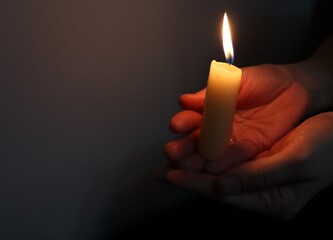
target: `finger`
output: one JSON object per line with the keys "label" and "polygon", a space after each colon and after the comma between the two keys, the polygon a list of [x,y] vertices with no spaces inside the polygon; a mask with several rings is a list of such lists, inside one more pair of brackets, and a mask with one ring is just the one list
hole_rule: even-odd
{"label": "finger", "polygon": [[[276,65],[259,65],[255,66],[251,66],[242,68],[242,73],[241,84],[237,102],[237,109],[247,109],[266,104],[279,95],[289,84],[290,74],[286,71],[285,67],[281,67]],[[267,94],[268,91],[271,94]]]}
{"label": "finger", "polygon": [[198,136],[199,136],[199,130],[197,130],[193,132],[171,141],[165,144],[164,149],[165,154],[167,158],[171,161],[178,161],[188,155],[194,152],[196,148]]}
{"label": "finger", "polygon": [[193,111],[185,110],[174,115],[170,121],[170,129],[175,133],[186,133],[199,127],[201,118],[201,114],[198,113]]}
{"label": "finger", "polygon": [[217,185],[218,191],[224,194],[246,193],[261,190],[283,184],[287,182],[291,182],[299,179],[302,173],[300,170],[302,168],[300,159],[295,159],[291,156],[284,156],[284,154],[277,154],[272,156],[245,162],[235,167],[228,170],[220,176]]}
{"label": "finger", "polygon": [[164,181],[165,179],[165,175],[166,177],[167,173],[175,169],[171,167],[168,164],[159,168],[154,171],[153,175],[155,179],[155,180],[160,181]]}
{"label": "finger", "polygon": [[211,173],[212,174],[216,174],[221,173],[229,168],[239,164],[253,158],[257,153],[258,149],[256,145],[249,141],[239,141],[229,145],[226,151],[223,156],[220,160],[206,162],[205,168],[205,172]]}
{"label": "finger", "polygon": [[215,185],[217,178],[216,176],[201,173],[189,172],[181,170],[174,170],[169,172],[168,172],[165,178],[167,182],[175,186],[188,190],[201,194],[209,196],[214,196],[215,194]]}
{"label": "finger", "polygon": [[181,96],[180,95],[179,102],[180,106],[185,109],[187,110],[191,110],[199,112],[202,112],[203,110],[205,96],[206,90],[204,89],[194,94],[185,94]]}
{"label": "finger", "polygon": [[252,89],[254,88],[256,83],[248,80],[250,76],[255,76],[256,72],[255,72],[257,68],[256,66],[249,66],[251,67],[246,67],[242,68],[242,72],[240,88],[239,93],[237,100],[237,109],[242,109],[247,106],[252,105],[248,103],[249,99],[252,100],[251,95],[250,95],[253,91]]}
{"label": "finger", "polygon": [[181,160],[178,162],[177,166],[178,168],[183,170],[195,172],[199,172],[202,171],[205,162],[196,152],[185,157]]}
{"label": "finger", "polygon": [[259,213],[266,213],[264,212],[268,210],[264,208],[267,206],[266,205],[261,203],[263,202],[261,200],[257,193],[249,193],[245,194],[233,195],[222,196],[220,200],[224,203],[230,206],[241,209],[249,211],[251,211]]}
{"label": "finger", "polygon": [[284,185],[258,192],[235,195],[224,196],[220,198],[224,203],[234,207],[256,212],[259,213],[272,216],[278,219],[285,220],[292,218],[295,214],[301,210],[305,205],[313,196],[312,192],[315,187],[316,183],[310,182],[302,183],[297,183],[288,185]]}

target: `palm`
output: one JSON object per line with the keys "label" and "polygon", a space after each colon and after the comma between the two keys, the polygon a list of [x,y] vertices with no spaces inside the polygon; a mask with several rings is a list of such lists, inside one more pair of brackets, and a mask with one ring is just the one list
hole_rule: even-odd
{"label": "palm", "polygon": [[303,86],[294,81],[284,68],[270,65],[263,65],[256,69],[257,73],[250,74],[257,77],[249,79],[244,78],[239,98],[239,101],[235,117],[233,135],[236,141],[245,141],[251,157],[260,152],[268,148],[284,135],[300,121],[304,116],[305,110],[307,106],[308,98],[307,93]]}

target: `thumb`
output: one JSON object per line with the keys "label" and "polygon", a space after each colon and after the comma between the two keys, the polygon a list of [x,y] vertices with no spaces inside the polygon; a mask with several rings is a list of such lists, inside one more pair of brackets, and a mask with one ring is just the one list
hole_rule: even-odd
{"label": "thumb", "polygon": [[249,193],[265,189],[276,186],[299,179],[301,174],[300,167],[302,161],[290,159],[285,156],[269,156],[271,157],[257,159],[243,163],[231,169],[220,175],[217,184],[217,191],[225,195],[243,193]]}

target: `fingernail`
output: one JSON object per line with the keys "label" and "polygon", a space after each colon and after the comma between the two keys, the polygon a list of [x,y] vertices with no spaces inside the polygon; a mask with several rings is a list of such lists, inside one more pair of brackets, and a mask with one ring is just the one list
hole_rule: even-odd
{"label": "fingernail", "polygon": [[224,179],[219,181],[218,187],[220,192],[224,194],[231,194],[240,192],[242,187],[241,184],[240,179],[237,177],[229,177],[231,178]]}

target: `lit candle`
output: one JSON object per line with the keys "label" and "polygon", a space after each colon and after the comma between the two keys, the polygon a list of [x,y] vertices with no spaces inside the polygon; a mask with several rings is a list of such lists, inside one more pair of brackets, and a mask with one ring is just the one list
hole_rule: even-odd
{"label": "lit candle", "polygon": [[222,35],[223,47],[226,58],[229,63],[217,62],[214,59],[211,63],[206,92],[203,115],[198,151],[201,157],[210,160],[214,160],[220,158],[223,154],[230,140],[237,99],[239,91],[241,77],[242,73],[241,69],[233,65],[233,50],[229,25],[227,16],[225,12],[222,27]]}

